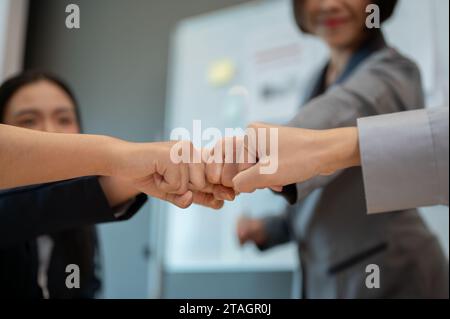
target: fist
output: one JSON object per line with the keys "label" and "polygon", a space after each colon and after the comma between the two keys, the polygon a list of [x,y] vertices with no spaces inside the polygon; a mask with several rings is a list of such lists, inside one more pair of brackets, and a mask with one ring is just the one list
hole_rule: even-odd
{"label": "fist", "polygon": [[241,217],[238,221],[237,226],[237,234],[240,244],[243,245],[248,242],[252,242],[258,245],[264,245],[267,241],[267,236],[264,225],[263,221],[259,219],[253,219],[245,217]]}

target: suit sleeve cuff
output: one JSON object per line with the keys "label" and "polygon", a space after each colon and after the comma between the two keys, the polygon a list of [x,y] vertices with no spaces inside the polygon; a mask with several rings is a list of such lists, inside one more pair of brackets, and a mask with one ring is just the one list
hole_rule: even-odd
{"label": "suit sleeve cuff", "polygon": [[437,193],[437,171],[434,157],[432,136],[429,121],[425,110],[420,110],[363,118],[358,120],[359,137],[361,160],[368,213],[378,213],[431,205],[433,201],[433,194]]}

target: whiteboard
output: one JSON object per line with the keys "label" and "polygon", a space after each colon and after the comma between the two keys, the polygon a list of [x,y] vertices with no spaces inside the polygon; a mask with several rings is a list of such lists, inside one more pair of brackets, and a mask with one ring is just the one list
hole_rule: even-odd
{"label": "whiteboard", "polygon": [[[327,49],[317,39],[298,33],[291,12],[290,1],[286,0],[257,1],[212,13],[187,19],[179,23],[172,37],[172,52],[168,87],[167,128],[185,127],[192,132],[192,120],[201,120],[202,128],[215,127],[219,129],[245,127],[250,121],[285,122],[294,115],[311,84],[311,77],[327,58]],[[255,269],[262,270],[293,269],[298,265],[295,245],[289,244],[261,254],[253,245],[239,247],[235,233],[236,222],[239,215],[262,216],[280,213],[286,202],[268,191],[259,191],[254,194],[241,196],[234,203],[227,203],[223,209],[217,212],[197,206],[184,210],[171,206],[165,206],[167,217],[167,227],[164,262],[169,271],[205,271]],[[429,105],[441,105],[448,101],[448,0],[409,0],[401,2],[396,15],[387,26],[387,37],[397,48],[417,61],[423,74],[425,92]],[[448,244],[448,228],[441,237]]]}

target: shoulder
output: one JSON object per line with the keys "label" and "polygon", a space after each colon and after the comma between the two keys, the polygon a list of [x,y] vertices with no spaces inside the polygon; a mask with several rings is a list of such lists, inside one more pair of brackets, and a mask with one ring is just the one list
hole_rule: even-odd
{"label": "shoulder", "polygon": [[406,77],[410,80],[415,80],[420,81],[420,71],[418,65],[411,59],[401,53],[397,50],[391,47],[388,47],[375,53],[370,57],[366,61],[361,69],[370,72],[377,72],[391,76],[403,78]]}
{"label": "shoulder", "polygon": [[420,70],[414,61],[399,52],[395,49],[388,47],[377,52],[370,56],[349,79],[342,87],[349,91],[356,91],[366,99],[379,104],[381,99],[388,100],[395,104],[399,110],[404,110],[424,107],[424,100],[421,76]]}

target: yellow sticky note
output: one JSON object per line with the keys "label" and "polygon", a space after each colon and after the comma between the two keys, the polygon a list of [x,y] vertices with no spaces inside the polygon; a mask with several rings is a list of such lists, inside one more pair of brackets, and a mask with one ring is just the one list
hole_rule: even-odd
{"label": "yellow sticky note", "polygon": [[218,60],[212,63],[209,68],[207,76],[209,84],[215,86],[222,86],[227,84],[234,78],[236,70],[235,66],[232,60],[228,59],[221,59],[223,60]]}

